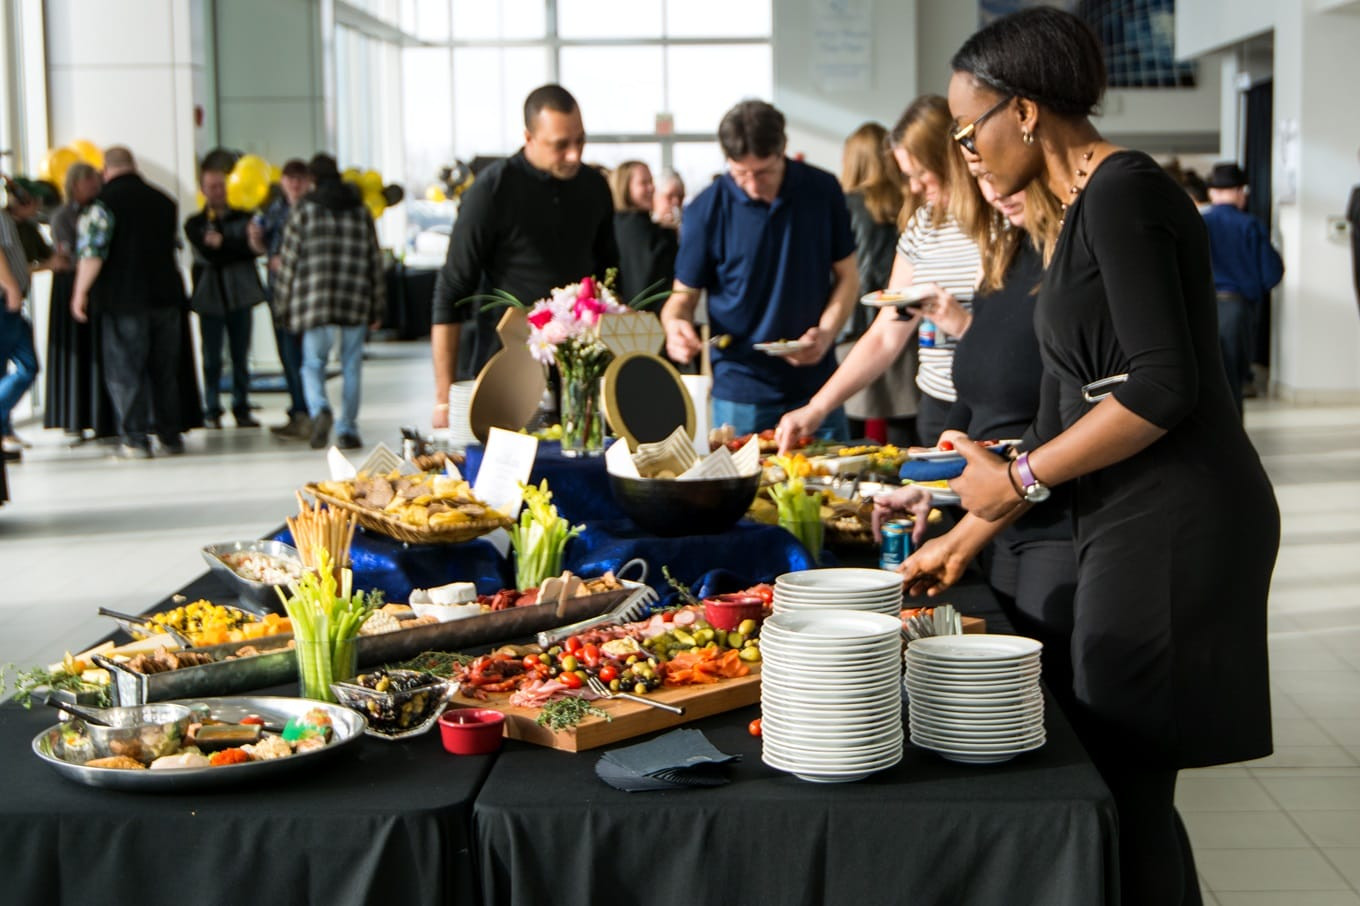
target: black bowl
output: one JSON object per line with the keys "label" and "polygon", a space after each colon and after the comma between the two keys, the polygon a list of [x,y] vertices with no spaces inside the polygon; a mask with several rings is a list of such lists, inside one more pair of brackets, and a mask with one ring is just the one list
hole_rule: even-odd
{"label": "black bowl", "polygon": [[644,530],[659,536],[677,536],[720,533],[732,527],[748,510],[758,490],[760,478],[759,473],[744,477],[686,481],[624,477],[609,473],[609,480],[613,497],[619,508]]}

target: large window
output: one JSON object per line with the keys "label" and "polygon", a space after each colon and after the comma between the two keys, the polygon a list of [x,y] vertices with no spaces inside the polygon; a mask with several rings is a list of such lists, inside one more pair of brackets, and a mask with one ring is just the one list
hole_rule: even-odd
{"label": "large window", "polygon": [[631,158],[644,160],[655,169],[674,167],[693,193],[722,168],[722,158],[714,135],[723,112],[744,97],[772,98],[771,0],[402,0],[400,27],[418,42],[403,49],[403,95],[408,185],[418,196],[433,180],[439,166],[451,160],[510,154],[523,143],[522,101],[531,89],[550,80],[560,82],[579,99],[588,135],[587,161],[610,166]]}

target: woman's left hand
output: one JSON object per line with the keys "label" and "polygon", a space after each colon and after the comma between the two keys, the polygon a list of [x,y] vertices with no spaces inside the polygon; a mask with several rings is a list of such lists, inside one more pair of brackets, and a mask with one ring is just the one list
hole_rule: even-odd
{"label": "woman's left hand", "polygon": [[967,331],[971,323],[972,316],[953,295],[937,285],[929,284],[936,291],[935,295],[925,300],[921,307],[923,314],[948,334],[955,337],[962,337]]}
{"label": "woman's left hand", "polygon": [[1008,472],[1009,461],[998,456],[963,435],[954,440],[955,450],[965,458],[966,464],[963,474],[949,482],[949,487],[959,495],[964,509],[989,522],[993,522],[1005,517],[1026,503],[1017,492]]}

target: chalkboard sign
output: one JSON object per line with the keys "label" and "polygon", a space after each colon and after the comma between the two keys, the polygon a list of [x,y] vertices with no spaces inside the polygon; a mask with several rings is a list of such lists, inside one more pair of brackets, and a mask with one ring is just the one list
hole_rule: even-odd
{"label": "chalkboard sign", "polygon": [[653,354],[638,352],[615,358],[604,375],[604,405],[611,427],[635,449],[639,443],[652,443],[662,441],[681,425],[692,436],[694,429],[694,411],[691,399],[678,372],[669,362]]}

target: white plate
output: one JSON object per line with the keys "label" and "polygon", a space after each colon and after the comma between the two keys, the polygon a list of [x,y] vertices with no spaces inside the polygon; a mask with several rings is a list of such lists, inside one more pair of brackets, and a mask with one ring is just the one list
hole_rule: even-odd
{"label": "white plate", "polygon": [[950,695],[968,695],[1017,694],[1038,691],[1038,677],[1008,679],[997,682],[986,682],[973,679],[963,679],[952,681],[945,681],[935,677],[924,677],[909,668],[904,676],[908,689],[916,689]]}
{"label": "white plate", "polygon": [[808,341],[792,340],[753,343],[752,349],[775,357],[784,357],[813,345]]}
{"label": "white plate", "polygon": [[929,688],[907,683],[906,687],[910,700],[932,706],[975,705],[1024,707],[1042,701],[1042,695],[1036,690],[1023,690],[1012,692],[989,692],[973,694],[967,693],[942,692]]}
{"label": "white plate", "polygon": [[864,779],[879,771],[892,767],[901,760],[902,756],[900,752],[895,758],[887,759],[881,764],[869,769],[842,771],[811,770],[772,755],[762,755],[762,761],[772,767],[792,774],[802,780],[819,783],[837,783],[852,782]]}
{"label": "white plate", "polygon": [[768,734],[772,729],[777,739],[797,740],[806,745],[840,749],[862,747],[866,741],[886,737],[902,726],[900,721],[883,720],[872,725],[850,727],[838,733],[824,727],[812,727],[787,723],[770,715],[763,715],[762,720],[762,734]]}
{"label": "white plate", "polygon": [[[938,462],[949,462],[962,460],[964,456],[956,450],[942,450],[937,447],[907,452],[907,459],[915,461]],[[986,449],[994,453],[1000,454],[1020,443],[1020,439],[1002,439],[993,444],[987,445]]]}
{"label": "white plate", "polygon": [[912,743],[940,751],[962,754],[985,754],[1016,753],[1038,747],[1047,740],[1042,731],[1025,738],[1006,743],[975,743],[925,735],[913,730],[910,736]]}
{"label": "white plate", "polygon": [[767,656],[762,664],[762,680],[770,678],[801,687],[814,686],[824,682],[853,684],[857,683],[862,687],[900,681],[900,671],[894,659],[882,658],[877,663],[852,661],[841,665],[820,666],[811,664],[785,661],[782,657],[771,658]]}
{"label": "white plate", "polygon": [[860,303],[870,307],[919,307],[928,299],[935,295],[935,291],[924,285],[919,285],[890,289],[880,290],[868,293],[861,297]]}
{"label": "white plate", "polygon": [[796,687],[762,683],[762,702],[767,702],[776,707],[801,705],[825,710],[830,708],[845,709],[870,709],[882,704],[894,702],[900,698],[899,694],[893,687],[881,692],[876,690],[866,691],[849,688],[840,690],[804,690]]}
{"label": "white plate", "polygon": [[780,600],[821,604],[831,601],[864,602],[873,602],[877,603],[903,599],[903,591],[899,580],[897,587],[879,590],[809,589],[776,588],[773,593],[773,599],[776,603]]}
{"label": "white plate", "polygon": [[976,666],[949,668],[931,663],[925,663],[921,659],[908,657],[905,661],[905,670],[924,679],[937,679],[942,682],[974,681],[979,682],[1002,682],[1015,679],[1033,680],[1040,677],[1042,672],[1038,661],[1015,664],[984,665],[980,663]]}
{"label": "white plate", "polygon": [[763,625],[772,628],[776,635],[795,636],[801,644],[838,647],[845,646],[849,643],[882,641],[899,638],[902,628],[900,618],[878,613],[830,608],[777,614],[767,619]]}
{"label": "white plate", "polygon": [[1021,705],[1009,704],[996,705],[980,703],[976,704],[942,703],[924,700],[918,696],[912,696],[909,707],[915,709],[917,713],[940,716],[947,719],[966,720],[978,718],[983,719],[1019,719],[1032,715],[1043,713],[1042,698]]}
{"label": "white plate", "polygon": [[992,634],[929,637],[913,641],[909,649],[911,657],[920,657],[935,661],[965,662],[982,661],[991,663],[1014,662],[1037,657],[1042,650],[1042,642],[1021,636]]}
{"label": "white plate", "polygon": [[945,738],[972,739],[1012,739],[1025,736],[1043,729],[1043,719],[1038,718],[1005,726],[966,728],[967,724],[959,726],[952,722],[938,722],[927,719],[913,713],[908,716],[909,727],[934,736]]}
{"label": "white plate", "polygon": [[805,570],[782,574],[776,578],[775,589],[786,588],[793,590],[872,591],[901,587],[901,577],[893,571],[879,569],[846,567]]}
{"label": "white plate", "polygon": [[874,769],[899,760],[905,747],[906,738],[901,736],[896,740],[860,754],[848,754],[842,757],[817,751],[799,750],[775,744],[768,740],[763,741],[762,754],[771,756],[801,768],[822,771],[841,771]]}

